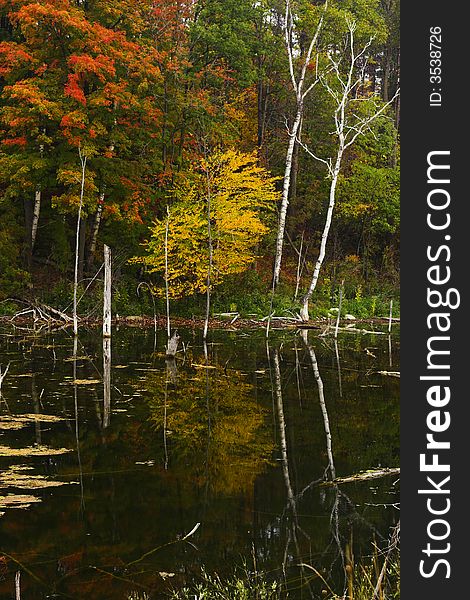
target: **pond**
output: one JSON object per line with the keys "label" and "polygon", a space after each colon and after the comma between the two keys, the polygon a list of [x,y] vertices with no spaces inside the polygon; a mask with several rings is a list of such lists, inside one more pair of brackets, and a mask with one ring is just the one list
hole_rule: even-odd
{"label": "pond", "polygon": [[172,364],[164,360],[165,332],[125,326],[112,332],[110,367],[103,367],[103,343],[98,329],[82,329],[76,347],[69,331],[31,335],[29,331],[2,329],[0,347],[0,366],[10,368],[3,381],[0,414],[0,598],[15,598],[15,578],[19,572],[22,597],[31,600],[50,598],[129,599],[134,591],[159,599],[200,575],[201,569],[229,576],[237,565],[264,572],[269,579],[284,581],[290,598],[321,598],[325,585],[315,571],[335,590],[343,584],[345,561],[372,555],[374,543],[384,545],[398,519],[399,477],[395,470],[382,477],[331,484],[331,479],[348,477],[367,470],[399,467],[399,379],[380,372],[398,372],[398,336],[341,333],[337,345],[332,338],[319,336],[320,330],[299,332],[295,330],[272,331],[267,345],[263,330],[213,330],[205,353],[200,330],[180,330],[185,349]]}

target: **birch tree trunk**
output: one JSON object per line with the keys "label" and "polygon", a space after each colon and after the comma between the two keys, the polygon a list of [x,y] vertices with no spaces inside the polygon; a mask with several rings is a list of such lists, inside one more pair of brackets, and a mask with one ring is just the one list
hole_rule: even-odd
{"label": "birch tree trunk", "polygon": [[40,213],[41,205],[41,190],[38,188],[35,193],[35,197],[33,211],[31,229],[31,252],[33,252],[35,246],[37,235],[38,225]]}
{"label": "birch tree trunk", "polygon": [[80,226],[79,237],[79,250],[78,273],[78,282],[82,281],[84,277],[85,267],[85,250],[86,240],[87,222],[86,218],[83,218],[83,210],[82,215]]}
{"label": "birch tree trunk", "polygon": [[303,115],[305,99],[319,80],[318,72],[317,70],[313,81],[305,90],[305,82],[307,71],[317,44],[318,38],[323,25],[324,15],[328,7],[328,0],[324,4],[323,12],[303,59],[298,78],[295,72],[294,64],[298,49],[296,45],[294,28],[294,18],[291,11],[290,0],[286,0],[285,23],[285,41],[289,65],[290,76],[296,99],[296,114],[292,128],[289,132],[289,138],[287,150],[281,202],[279,213],[273,276],[273,289],[278,285],[280,276],[287,211],[289,203],[289,199],[294,151]]}
{"label": "birch tree trunk", "polygon": [[331,179],[329,194],[329,203],[318,256],[309,288],[303,299],[300,314],[303,321],[309,321],[309,302],[316,287],[323,262],[325,257],[326,249],[335,203],[336,189],[344,153],[356,140],[360,136],[369,130],[371,123],[393,103],[399,94],[399,89],[394,97],[381,106],[373,103],[373,111],[368,116],[359,116],[354,110],[350,110],[351,104],[354,100],[363,101],[356,97],[364,79],[365,70],[367,66],[366,52],[372,43],[373,37],[357,53],[354,46],[354,36],[357,26],[354,20],[346,19],[348,34],[346,43],[349,47],[349,63],[345,69],[340,68],[340,62],[332,52],[329,56],[331,71],[335,76],[334,84],[331,84],[327,77],[321,76],[323,86],[335,102],[334,120],[337,143],[336,157],[334,161],[320,158],[299,140],[300,145],[316,160],[326,165]]}
{"label": "birch tree trunk", "polygon": [[302,272],[303,251],[303,247],[304,237],[305,231],[302,232],[300,247],[298,251],[298,259],[296,275],[296,284],[294,296],[294,299],[296,302],[298,294],[301,280]]}
{"label": "birch tree trunk", "polygon": [[74,281],[73,308],[73,328],[75,338],[78,334],[77,300],[78,284],[79,251],[80,237],[80,231],[81,217],[84,193],[85,178],[87,158],[86,155],[82,155],[81,149],[79,149],[79,154],[82,168],[81,187],[79,210],[77,219],[76,238],[75,258]]}
{"label": "birch tree trunk", "polygon": [[104,192],[100,192],[99,201],[96,212],[94,216],[92,227],[91,229],[90,242],[88,250],[87,263],[88,268],[90,269],[93,263],[94,255],[96,248],[97,239],[103,210],[104,199],[105,195]]}
{"label": "birch tree trunk", "polygon": [[321,268],[325,257],[328,238],[332,220],[335,203],[335,198],[337,183],[341,165],[343,152],[341,150],[338,154],[337,159],[330,186],[329,197],[329,203],[325,222],[322,234],[319,253],[315,266],[311,282],[307,292],[302,301],[302,307],[300,311],[300,316],[303,321],[309,321],[309,302],[316,288]]}
{"label": "birch tree trunk", "polygon": [[292,129],[289,133],[289,139],[286,157],[286,163],[283,182],[282,196],[279,214],[277,237],[273,279],[273,285],[277,286],[279,282],[283,249],[287,211],[289,203],[289,196],[294,150],[295,150],[296,140],[303,114],[303,104],[302,101],[298,107],[296,117]]}
{"label": "birch tree trunk", "polygon": [[[31,228],[31,252],[33,254],[37,236],[39,218],[40,214],[41,204],[41,191],[39,183],[38,185],[35,194],[34,206],[33,210]],[[43,158],[44,150],[44,145],[40,143],[39,150],[41,159]],[[44,135],[46,132],[45,127],[43,131]]]}

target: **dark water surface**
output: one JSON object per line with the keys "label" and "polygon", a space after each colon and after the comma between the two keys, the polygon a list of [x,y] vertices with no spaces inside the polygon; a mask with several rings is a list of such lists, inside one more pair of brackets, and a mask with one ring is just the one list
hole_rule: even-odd
{"label": "dark water surface", "polygon": [[[0,480],[0,499],[12,502],[11,494],[32,496],[23,500],[24,509],[0,506],[0,598],[15,598],[15,573],[21,572],[22,599],[71,598],[126,600],[131,591],[146,591],[150,598],[164,598],[167,590],[180,587],[199,573],[202,566],[223,576],[245,561],[248,569],[264,570],[268,578],[288,580],[292,598],[320,598],[322,586],[312,570],[299,564],[313,565],[333,588],[341,588],[344,558],[353,554],[356,562],[373,552],[373,542],[384,544],[398,518],[398,475],[332,486],[321,485],[323,480],[353,475],[363,470],[399,466],[399,379],[382,375],[377,371],[398,371],[398,336],[342,334],[336,348],[332,338],[319,338],[316,330],[303,337],[296,331],[273,332],[267,347],[263,331],[212,331],[205,358],[200,331],[180,331],[188,350],[172,365],[166,363],[163,354],[166,337],[164,332],[125,327],[113,333],[110,399],[106,398],[101,337],[98,330],[81,330],[75,362],[73,340],[67,332],[33,335],[8,329],[1,330],[0,366],[10,369],[3,382],[0,409],[0,468],[5,474],[43,476],[46,484],[63,482],[59,487],[35,487],[10,479]],[[43,455],[19,456],[23,448],[42,449]],[[61,454],[47,454],[49,448],[69,450]],[[62,418],[50,423],[43,414]],[[188,539],[183,539],[199,522],[199,527]],[[11,417],[29,416],[19,424]]]}

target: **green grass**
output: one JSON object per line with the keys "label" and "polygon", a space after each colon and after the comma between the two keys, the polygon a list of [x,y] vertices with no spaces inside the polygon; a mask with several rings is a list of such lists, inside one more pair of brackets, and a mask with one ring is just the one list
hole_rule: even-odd
{"label": "green grass", "polygon": [[246,568],[237,572],[229,579],[223,580],[216,574],[210,575],[204,570],[201,571],[201,576],[200,581],[182,589],[174,592],[170,595],[171,600],[281,600],[281,598],[289,598],[286,594],[281,592],[281,586],[279,582],[268,582],[265,578],[263,574],[249,572]]}

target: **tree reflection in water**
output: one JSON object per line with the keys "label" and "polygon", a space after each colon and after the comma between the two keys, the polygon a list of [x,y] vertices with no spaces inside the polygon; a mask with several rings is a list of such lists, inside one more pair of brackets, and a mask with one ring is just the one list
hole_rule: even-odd
{"label": "tree reflection in water", "polygon": [[194,483],[215,493],[222,492],[227,495],[246,492],[252,488],[255,479],[271,461],[273,445],[266,423],[267,413],[256,401],[253,386],[241,372],[206,362],[205,356],[192,355],[186,358],[190,365],[178,371],[175,364],[168,366],[165,373],[149,373],[146,386],[151,395],[149,400],[150,418],[154,425],[165,437],[165,461],[171,470],[183,470]]}
{"label": "tree reflection in water", "polygon": [[[122,331],[113,346],[114,370],[105,370],[103,382],[96,380],[96,367],[82,355],[99,356],[103,338],[93,338],[78,356],[77,341],[71,357],[71,339],[61,346],[50,344],[37,350],[37,363],[22,369],[34,373],[30,381],[20,372],[8,398],[17,413],[44,410],[69,417],[57,425],[24,430],[24,442],[29,443],[29,436],[55,447],[74,447],[76,451],[55,462],[58,477],[80,482],[75,491],[47,495],[41,507],[30,510],[24,523],[9,514],[4,526],[5,552],[15,553],[33,573],[40,572],[52,592],[72,593],[85,585],[90,598],[122,598],[126,580],[151,592],[167,586],[158,573],[176,573],[171,584],[186,585],[202,565],[226,578],[243,559],[272,578],[282,579],[283,572],[293,599],[319,598],[328,585],[340,594],[347,590],[355,557],[370,552],[372,541],[382,539],[369,520],[386,536],[393,512],[383,508],[394,492],[386,480],[379,489],[364,483],[341,484],[334,476],[344,477],[375,465],[395,466],[397,382],[372,378],[368,369],[373,359],[365,353],[362,338],[343,340],[333,349],[315,338],[284,331],[273,334],[268,349],[263,335],[222,332],[206,349],[194,334],[192,348],[171,362],[152,352],[154,337]],[[49,367],[41,368],[50,347],[59,352],[55,378],[50,377]],[[182,535],[201,521],[201,526],[190,542],[181,543]],[[35,565],[30,553],[39,549],[50,562]],[[338,392],[339,349],[342,353],[342,396]],[[56,556],[67,571],[67,578],[53,567]],[[381,351],[387,368],[389,360],[385,338]],[[21,584],[38,585],[24,573]]]}
{"label": "tree reflection in water", "polygon": [[[327,592],[332,592],[328,582],[337,581],[338,565],[343,575],[343,588],[340,593],[352,593],[352,575],[354,568],[353,537],[354,523],[359,522],[361,526],[369,529],[374,537],[384,539],[373,525],[357,512],[356,506],[335,482],[336,474],[333,440],[323,381],[320,372],[314,348],[308,338],[306,329],[300,333],[316,386],[316,391],[312,388],[306,392],[312,399],[312,391],[320,407],[323,424],[327,462],[322,473],[318,470],[318,476],[300,490],[295,490],[291,473],[290,451],[286,432],[288,428],[285,415],[283,395],[283,375],[281,369],[281,354],[279,348],[270,349],[267,344],[267,355],[272,369],[271,384],[279,439],[280,459],[286,492],[286,505],[280,516],[281,527],[285,528],[285,545],[282,569],[286,584],[291,588],[301,588],[308,597],[314,598],[318,597],[318,590],[314,580],[320,583],[321,588]],[[317,488],[323,505],[329,514],[330,542],[324,550],[321,560],[313,555],[314,538],[301,525],[299,503],[310,490]],[[299,373],[301,373],[297,345],[295,348],[297,387],[300,399]],[[337,343],[335,347],[336,362],[339,370],[339,353]],[[298,576],[292,575],[292,568],[298,569]],[[322,572],[320,570],[319,562],[323,565]],[[330,555],[330,561],[324,560]],[[330,567],[324,567],[329,561]],[[317,462],[312,459],[312,465]]]}

